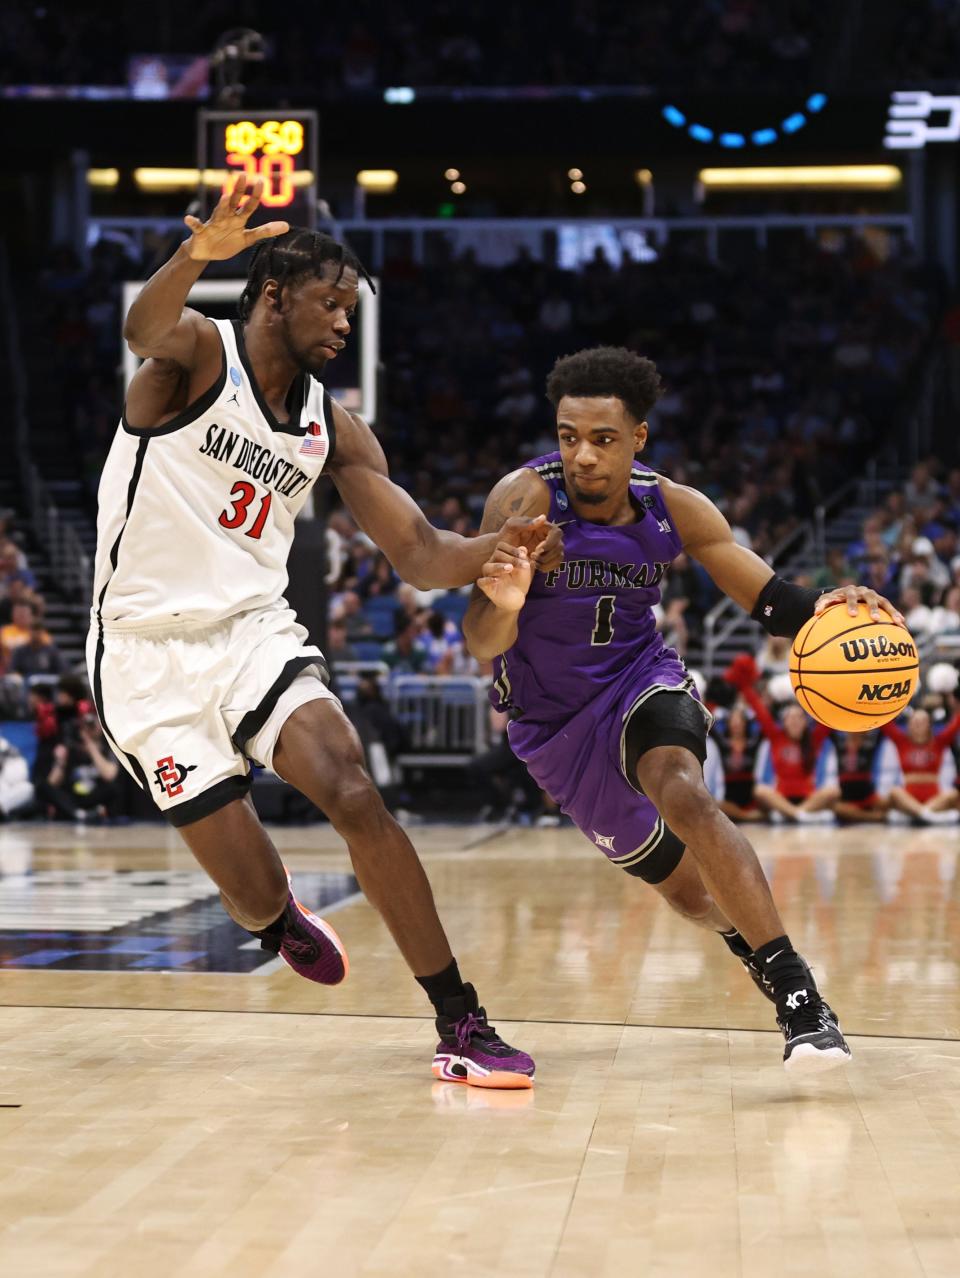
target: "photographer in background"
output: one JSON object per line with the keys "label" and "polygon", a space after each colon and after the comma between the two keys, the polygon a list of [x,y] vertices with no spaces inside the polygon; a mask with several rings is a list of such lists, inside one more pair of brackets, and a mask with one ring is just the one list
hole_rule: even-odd
{"label": "photographer in background", "polygon": [[50,815],[79,822],[107,819],[117,814],[121,791],[118,776],[120,770],[107,745],[92,707],[82,711],[64,734],[64,739],[54,746],[52,766],[44,778],[37,778],[36,796],[39,803],[46,806]]}

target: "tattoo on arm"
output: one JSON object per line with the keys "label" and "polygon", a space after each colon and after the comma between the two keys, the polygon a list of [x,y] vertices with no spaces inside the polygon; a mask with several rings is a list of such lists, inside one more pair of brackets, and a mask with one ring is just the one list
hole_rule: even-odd
{"label": "tattoo on arm", "polygon": [[501,497],[489,498],[481,524],[481,533],[496,531],[501,528],[508,518],[533,513],[537,503],[536,493],[522,492],[515,495],[505,494]]}

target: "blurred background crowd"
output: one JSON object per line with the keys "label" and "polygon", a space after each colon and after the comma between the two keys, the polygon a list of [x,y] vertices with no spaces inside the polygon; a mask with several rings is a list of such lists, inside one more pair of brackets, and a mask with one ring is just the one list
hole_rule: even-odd
{"label": "blurred background crowd", "polygon": [[[64,138],[50,164],[29,151],[7,189],[21,213],[16,248],[0,255],[0,289],[5,297],[0,372],[23,399],[22,481],[0,474],[0,811],[90,821],[151,811],[103,742],[86,685],[82,649],[88,599],[54,561],[57,537],[93,554],[97,481],[120,414],[122,286],[154,272],[180,239],[186,188],[138,185],[139,165],[189,162],[198,92],[218,89],[210,54],[250,26],[258,56],[233,67],[247,86],[223,100],[281,112],[296,102],[322,112],[319,219],[353,216],[359,251],[377,242],[381,308],[377,426],[394,476],[436,526],[473,536],[490,489],[504,473],[556,446],[543,382],[557,357],[593,344],[625,345],[656,360],[666,391],[651,413],[646,464],[709,495],[727,516],[737,539],[793,578],[822,588],[858,580],[901,607],[924,655],[925,685],[908,730],[918,739],[823,737],[785,689],[786,649],[745,624],[725,625],[719,593],[700,568],[681,555],[665,580],[657,624],[701,678],[717,717],[710,782],[738,819],[954,819],[953,664],[960,653],[960,466],[953,425],[960,400],[960,310],[951,147],[904,156],[882,148],[890,92],[921,84],[949,95],[960,55],[960,8],[951,0],[827,8],[807,0],[698,0],[687,6],[572,0],[490,14],[445,0],[385,7],[359,0],[340,15],[292,0],[281,23],[257,0],[176,0],[152,9],[88,4],[75,11],[18,0],[5,9],[0,95],[16,98],[13,135],[25,139],[51,104]],[[380,783],[401,810],[464,787],[492,812],[548,821],[560,819],[509,756],[502,725],[482,701],[488,674],[466,651],[460,626],[470,591],[420,591],[405,585],[324,484],[315,511],[325,520],[325,646]],[[893,186],[814,185],[704,194],[701,164],[808,163],[846,170],[851,159],[903,161]],[[138,95],[128,59],[197,63],[181,102],[137,103],[121,114],[113,98]],[[442,787],[417,757],[451,752],[449,727],[428,729],[397,689],[435,680],[439,709],[481,726],[459,736]],[[405,206],[362,192],[359,169],[396,164]],[[402,227],[376,240],[377,217],[430,221],[432,240],[425,250]],[[560,234],[594,226],[605,247],[565,259]],[[492,107],[488,134],[449,106],[459,95]],[[696,138],[698,110],[714,123],[730,117],[744,133]],[[664,122],[677,85],[692,108],[681,131]],[[414,87],[421,115],[385,105],[396,86]],[[663,224],[632,231],[635,252],[618,235],[654,205]],[[519,207],[539,229],[509,233],[510,257],[503,222]],[[747,125],[776,123],[761,146]],[[76,98],[76,116],[65,112],[58,94]],[[875,790],[854,799],[867,773]],[[695,212],[699,230],[676,224]]]}
{"label": "blurred background crowd", "polygon": [[[905,77],[952,78],[960,52],[960,18],[951,0],[925,0],[866,13],[852,30],[837,12],[808,0],[699,0],[681,7],[660,1],[627,7],[609,0],[561,0],[548,8],[515,6],[494,23],[485,12],[449,0],[424,6],[405,1],[385,7],[370,0],[356,0],[345,22],[330,22],[322,10],[301,0],[289,0],[284,29],[270,40],[271,59],[256,82],[263,91],[326,98],[372,93],[390,86],[637,85],[683,84],[687,90],[806,87],[825,61],[838,58],[837,35],[858,39],[858,64],[865,79],[894,70]],[[194,47],[205,48],[226,28],[265,25],[264,6],[253,0],[206,0],[191,4],[175,0],[154,11],[104,5],[74,12],[56,6],[12,5],[0,57],[0,78],[56,84],[111,84],[117,80],[118,48],[183,54],[185,23]]]}

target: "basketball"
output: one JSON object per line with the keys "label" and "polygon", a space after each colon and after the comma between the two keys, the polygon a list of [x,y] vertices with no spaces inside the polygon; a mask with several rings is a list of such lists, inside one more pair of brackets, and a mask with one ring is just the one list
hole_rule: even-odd
{"label": "basketball", "polygon": [[856,617],[850,615],[845,605],[833,605],[806,623],[793,641],[789,674],[796,697],[803,708],[820,723],[832,729],[850,732],[865,732],[894,720],[908,705],[918,686],[919,663],[916,644],[909,632],[885,616],[879,621],[872,620],[866,604],[860,603]]}

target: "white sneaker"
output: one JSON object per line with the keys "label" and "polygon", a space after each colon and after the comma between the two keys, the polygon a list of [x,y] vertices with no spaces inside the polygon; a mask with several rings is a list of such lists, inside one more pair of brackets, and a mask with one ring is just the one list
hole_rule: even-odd
{"label": "white sneaker", "polygon": [[832,825],[836,824],[836,818],[834,812],[828,809],[811,811],[798,810],[796,816],[797,822],[802,825]]}
{"label": "white sneaker", "polygon": [[886,824],[896,826],[907,826],[911,824],[911,817],[907,814],[897,809],[889,809],[886,814]]}
{"label": "white sneaker", "polygon": [[954,825],[960,822],[960,812],[956,809],[947,809],[949,810],[929,811],[924,812],[924,820],[928,823],[934,825]]}

